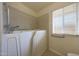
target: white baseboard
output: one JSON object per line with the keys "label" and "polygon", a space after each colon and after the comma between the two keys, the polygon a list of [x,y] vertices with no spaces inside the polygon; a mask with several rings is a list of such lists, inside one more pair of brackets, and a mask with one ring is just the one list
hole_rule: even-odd
{"label": "white baseboard", "polygon": [[55,50],[50,48],[49,50],[54,53],[60,56],[65,56],[59,52]]}

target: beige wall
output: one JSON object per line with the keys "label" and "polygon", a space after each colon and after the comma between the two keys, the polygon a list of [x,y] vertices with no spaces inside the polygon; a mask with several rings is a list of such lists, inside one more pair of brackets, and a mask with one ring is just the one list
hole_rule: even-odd
{"label": "beige wall", "polygon": [[50,49],[54,50],[53,49],[62,54],[62,55],[66,55],[68,53],[78,53],[79,55],[79,37],[69,36],[65,36],[65,38],[58,38],[50,36],[50,41],[49,39],[50,45],[49,43]]}
{"label": "beige wall", "polygon": [[52,34],[51,30],[52,32],[51,26],[52,28],[51,23],[52,25],[51,20],[52,22],[51,18],[51,14],[49,13],[47,14],[46,14],[38,18],[38,20],[39,28],[46,29],[48,30],[49,34],[49,44],[48,42],[49,46],[49,49],[54,51],[54,50],[62,55],[66,55],[68,53],[79,53],[79,37],[73,36],[65,36],[65,38],[60,38],[54,37],[50,34]]}
{"label": "beige wall", "polygon": [[38,16],[37,21],[38,29],[42,29],[47,30],[47,46],[48,44],[48,40],[49,28],[48,29],[49,25],[49,15],[47,14],[44,15],[39,17]]}
{"label": "beige wall", "polygon": [[[35,25],[37,24],[36,19],[35,17],[22,12],[14,8],[10,7],[9,6],[10,10],[10,23],[12,26],[16,26],[19,25],[20,27],[18,28],[23,29],[34,29],[38,26]],[[26,11],[27,11],[27,10],[26,9]]]}
{"label": "beige wall", "polygon": [[47,14],[44,15],[37,18],[37,20],[38,24],[37,22],[38,26],[38,28],[43,29],[44,29],[48,30],[49,20],[48,21],[49,17],[48,19],[49,15]]}

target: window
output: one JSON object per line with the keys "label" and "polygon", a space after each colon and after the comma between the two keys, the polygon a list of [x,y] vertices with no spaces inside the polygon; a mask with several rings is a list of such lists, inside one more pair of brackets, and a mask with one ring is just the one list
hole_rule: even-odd
{"label": "window", "polygon": [[75,4],[68,6],[64,8],[64,33],[67,34],[71,34],[75,35],[76,33],[76,10],[75,6],[76,8]]}
{"label": "window", "polygon": [[53,19],[52,17],[53,20],[53,24],[52,22],[53,28],[53,33],[56,34],[63,34],[63,9],[58,9],[60,10],[55,10],[57,11],[53,12]]}
{"label": "window", "polygon": [[78,9],[77,7],[77,14],[78,12],[77,17],[77,25],[78,23],[77,28],[77,33],[79,36],[79,2],[77,5]]}
{"label": "window", "polygon": [[73,4],[71,5],[58,10],[54,11],[52,15],[53,17],[52,16],[53,23],[52,21],[53,28],[52,26],[53,30],[53,34],[69,34],[74,35],[78,33],[76,33],[77,25],[77,17],[76,8],[76,4]]}

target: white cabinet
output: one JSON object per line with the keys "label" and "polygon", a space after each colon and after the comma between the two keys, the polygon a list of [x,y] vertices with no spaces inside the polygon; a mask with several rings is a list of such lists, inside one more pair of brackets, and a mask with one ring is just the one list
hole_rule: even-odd
{"label": "white cabinet", "polygon": [[39,30],[41,31],[36,31],[33,39],[32,51],[32,55],[39,56],[40,56],[44,53],[47,48],[47,38],[46,31],[44,30]]}
{"label": "white cabinet", "polygon": [[19,40],[19,36],[16,34],[7,34],[6,36],[5,34],[3,41],[2,40],[3,45],[2,43],[2,47],[3,51],[2,49],[2,55],[9,56],[19,56],[20,55],[20,51]]}
{"label": "white cabinet", "polygon": [[28,32],[23,31],[20,35],[20,42],[21,52],[21,56],[31,56],[32,54],[32,41],[34,33],[34,31],[26,31]]}
{"label": "white cabinet", "polygon": [[12,34],[8,34],[4,35],[3,39],[4,38],[2,41],[2,55],[5,56],[31,56],[32,54],[32,41],[34,33],[34,31],[23,31],[19,32],[17,31]]}
{"label": "white cabinet", "polygon": [[20,55],[19,52],[20,51],[19,46],[19,37],[16,35],[11,35],[13,36],[8,36],[7,41],[7,47],[8,51],[7,49],[8,56],[16,56]]}
{"label": "white cabinet", "polygon": [[2,41],[2,55],[5,56],[25,56],[38,55],[42,55],[45,50],[47,49],[47,44],[46,33],[45,29],[43,32],[43,30],[37,31],[32,30],[34,31],[26,31],[16,32],[12,34],[7,34],[5,35],[3,40]]}

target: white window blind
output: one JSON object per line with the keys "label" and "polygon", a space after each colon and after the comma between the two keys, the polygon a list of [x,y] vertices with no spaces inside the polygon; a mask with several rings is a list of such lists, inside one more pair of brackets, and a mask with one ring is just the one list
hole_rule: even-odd
{"label": "white window blind", "polygon": [[74,4],[71,5],[64,8],[64,33],[67,34],[74,34],[72,35],[76,34],[76,5]]}
{"label": "white window blind", "polygon": [[[62,33],[67,34],[76,35],[77,34],[77,30],[76,30],[78,27],[78,33],[79,31],[79,26],[76,26],[79,25],[79,20],[77,21],[77,17],[79,15],[79,11],[77,16],[77,6],[76,4],[72,4],[72,5],[67,6],[61,9],[59,9],[53,12],[52,17],[52,21],[53,19],[52,23],[53,27],[52,26],[53,32],[53,34],[64,34]],[[79,10],[79,5],[78,8]],[[78,24],[76,23],[78,22]],[[79,19],[79,16],[78,18]]]}
{"label": "white window blind", "polygon": [[77,3],[77,33],[79,36],[79,3]]}
{"label": "white window blind", "polygon": [[53,12],[53,16],[52,20],[53,18],[53,24],[52,22],[53,28],[53,33],[56,34],[62,34],[63,32],[63,9],[58,9],[60,10],[55,10],[57,11]]}

